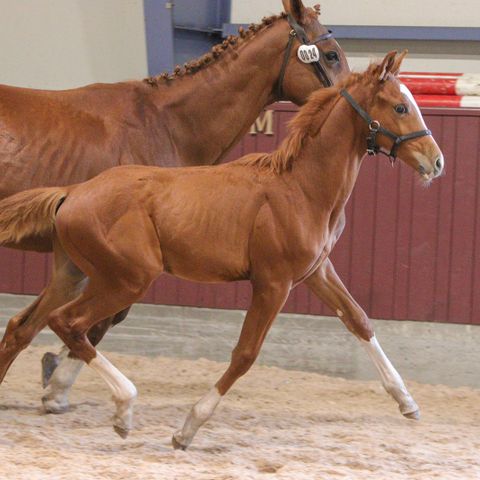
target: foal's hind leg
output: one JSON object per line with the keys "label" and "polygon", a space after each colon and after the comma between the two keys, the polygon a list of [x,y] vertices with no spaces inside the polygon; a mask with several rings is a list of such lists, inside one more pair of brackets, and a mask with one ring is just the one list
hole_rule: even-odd
{"label": "foal's hind leg", "polygon": [[[42,400],[44,408],[47,413],[53,413],[57,414],[65,412],[69,406],[68,395],[80,372],[85,364],[83,360],[75,357],[65,345],[58,355],[48,352],[44,356],[42,360],[42,375],[44,386],[48,388],[47,393],[43,396]],[[89,331],[87,335],[90,342],[93,346],[97,345],[110,327],[124,320],[129,312],[129,307],[113,317],[110,317],[97,324]],[[77,296],[73,295],[72,300]]]}
{"label": "foal's hind leg", "polygon": [[113,423],[115,431],[123,438],[127,436],[132,424],[133,406],[137,393],[135,385],[117,369],[91,345],[87,337],[87,333],[95,324],[117,312],[122,310],[141,298],[148,285],[141,291],[134,293],[101,286],[91,281],[85,290],[76,299],[51,313],[48,319],[48,325],[63,341],[73,354],[85,362],[102,377],[112,391],[113,399],[116,405],[116,412]]}
{"label": "foal's hind leg", "polygon": [[238,378],[246,373],[254,362],[258,355],[263,342],[274,319],[283,306],[290,290],[290,285],[281,284],[266,286],[254,286],[251,306],[248,311],[243,325],[239,340],[233,351],[230,365],[225,373],[211,390],[193,406],[182,428],[173,435],[172,442],[175,449],[185,449],[189,446],[198,430],[212,415],[220,400],[227,392]]}
{"label": "foal's hind leg", "polygon": [[412,419],[419,419],[419,408],[407,389],[402,379],[383,351],[375,336],[372,324],[366,314],[353,298],[337,275],[331,262],[328,258],[322,265],[306,282],[310,289],[333,310],[334,310],[348,329],[358,337],[372,360],[380,375],[382,383],[385,389],[397,402],[401,413],[406,417]]}

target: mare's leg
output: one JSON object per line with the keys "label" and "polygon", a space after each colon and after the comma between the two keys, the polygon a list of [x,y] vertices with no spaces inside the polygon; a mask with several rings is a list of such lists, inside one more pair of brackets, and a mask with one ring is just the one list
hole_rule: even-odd
{"label": "mare's leg", "polygon": [[66,302],[71,295],[72,290],[76,292],[84,279],[83,275],[68,259],[58,245],[55,248],[55,265],[53,274],[48,286],[30,306],[10,320],[0,344],[0,382],[2,381],[8,369],[20,352],[27,347],[39,331],[45,327],[47,314],[54,309]]}
{"label": "mare's leg", "polygon": [[190,444],[198,430],[212,415],[222,396],[226,394],[236,380],[247,372],[257,357],[266,335],[274,319],[283,306],[290,290],[290,285],[278,284],[277,285],[259,286],[254,285],[251,305],[246,315],[238,343],[233,351],[230,365],[224,374],[210,391],[194,405],[187,417],[183,427],[173,435],[172,441],[174,448],[186,449]]}
{"label": "mare's leg", "polygon": [[15,359],[22,350],[27,347],[35,335],[37,329],[32,325],[27,325],[28,319],[45,297],[46,289],[44,289],[32,304],[10,319],[6,327],[3,338],[0,343],[0,383],[2,382],[9,368]]}
{"label": "mare's leg", "polygon": [[363,310],[354,299],[343,284],[329,259],[328,258],[306,282],[311,290],[334,311],[350,331],[358,337],[379,372],[384,389],[397,401],[401,413],[409,419],[419,419],[419,408],[408,391],[402,379],[385,354],[377,340],[371,322]]}
{"label": "mare's leg", "polygon": [[113,425],[115,430],[122,438],[126,438],[132,426],[133,406],[137,393],[134,384],[128,379],[92,346],[87,337],[87,332],[95,325],[104,319],[129,306],[140,298],[148,286],[143,290],[136,293],[118,288],[108,288],[105,281],[100,284],[91,281],[86,289],[76,299],[52,312],[48,318],[48,325],[62,340],[74,355],[85,362],[102,377],[111,390],[116,407]]}
{"label": "mare's leg", "polygon": [[[58,355],[48,352],[44,356],[42,360],[42,375],[44,387],[48,387],[47,393],[43,396],[42,400],[44,408],[47,413],[52,413],[59,414],[68,410],[69,406],[68,395],[80,372],[85,363],[80,359],[75,357],[65,345]],[[129,307],[113,317],[109,317],[95,325],[88,333],[88,339],[93,346],[97,345],[110,327],[119,323],[125,319],[129,311]]]}

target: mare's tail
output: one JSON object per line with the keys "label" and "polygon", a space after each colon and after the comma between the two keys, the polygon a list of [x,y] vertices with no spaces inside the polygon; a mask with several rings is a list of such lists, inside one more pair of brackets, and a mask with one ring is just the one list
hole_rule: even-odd
{"label": "mare's tail", "polygon": [[67,196],[69,189],[68,187],[52,187],[50,188],[39,188],[21,192],[6,198],[0,202],[0,245],[7,244],[15,244],[26,238],[30,237],[39,236],[43,237],[50,236],[53,231],[56,213],[58,208]]}

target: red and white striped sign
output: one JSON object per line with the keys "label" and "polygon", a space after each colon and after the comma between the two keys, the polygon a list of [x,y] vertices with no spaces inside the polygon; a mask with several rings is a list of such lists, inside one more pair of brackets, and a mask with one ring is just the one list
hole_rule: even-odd
{"label": "red and white striped sign", "polygon": [[480,96],[469,96],[447,95],[433,95],[415,94],[414,96],[417,102],[420,107],[431,107],[454,108],[480,108]]}
{"label": "red and white striped sign", "polygon": [[439,95],[462,96],[480,96],[480,74],[432,73],[413,73],[405,72],[400,75],[401,79],[414,95]]}

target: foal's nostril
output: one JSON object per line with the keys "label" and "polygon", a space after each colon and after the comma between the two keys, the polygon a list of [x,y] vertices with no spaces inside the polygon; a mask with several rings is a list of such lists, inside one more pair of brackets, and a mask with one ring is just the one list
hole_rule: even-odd
{"label": "foal's nostril", "polygon": [[442,157],[438,157],[435,163],[435,167],[436,171],[438,171],[442,170],[443,166],[443,162]]}

